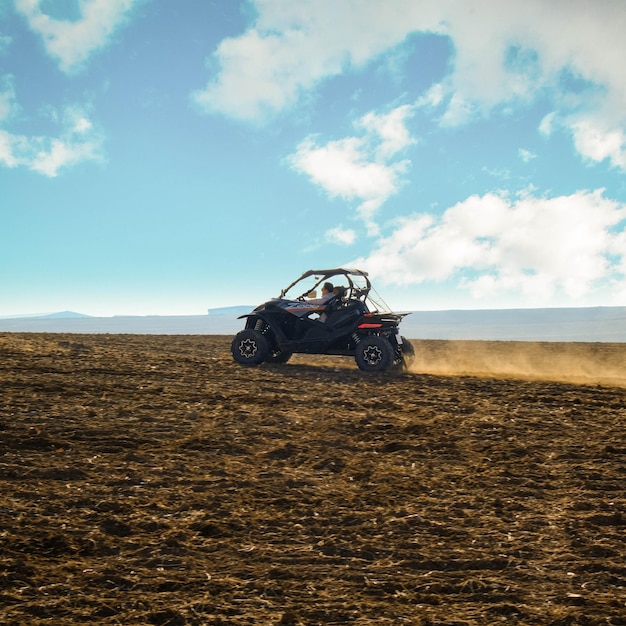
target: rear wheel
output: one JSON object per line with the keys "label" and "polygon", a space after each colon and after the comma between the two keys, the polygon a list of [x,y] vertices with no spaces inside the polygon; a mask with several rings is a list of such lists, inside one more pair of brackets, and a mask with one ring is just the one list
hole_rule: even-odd
{"label": "rear wheel", "polygon": [[387,370],[393,361],[394,355],[393,349],[389,341],[383,337],[374,335],[361,339],[356,348],[355,355],[355,360],[360,370],[372,372],[381,372]]}
{"label": "rear wheel", "polygon": [[231,345],[231,352],[235,361],[241,364],[248,365],[258,365],[264,361],[269,357],[270,353],[269,345],[265,337],[260,333],[254,330],[246,329],[238,333],[235,337]]}

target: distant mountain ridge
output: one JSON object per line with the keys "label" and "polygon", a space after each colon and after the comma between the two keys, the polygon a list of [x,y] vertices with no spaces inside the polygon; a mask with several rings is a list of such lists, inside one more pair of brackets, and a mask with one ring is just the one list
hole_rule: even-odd
{"label": "distant mountain ridge", "polygon": [[92,316],[72,311],[60,311],[62,312],[57,312],[41,314],[28,314],[8,316],[0,316],[0,319],[64,319],[87,318]]}
{"label": "distant mountain ridge", "polygon": [[47,319],[65,319],[88,318],[92,316],[76,312],[70,311],[64,311],[60,312],[52,313],[39,316],[40,318]]}

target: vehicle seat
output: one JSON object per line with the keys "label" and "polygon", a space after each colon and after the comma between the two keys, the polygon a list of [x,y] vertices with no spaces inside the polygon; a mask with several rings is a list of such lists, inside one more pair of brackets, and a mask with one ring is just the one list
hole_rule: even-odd
{"label": "vehicle seat", "polygon": [[326,305],[325,312],[328,314],[335,311],[339,310],[343,305],[342,298],[338,297],[339,296],[335,296],[331,299],[330,299]]}
{"label": "vehicle seat", "polygon": [[328,316],[325,323],[328,325],[333,325],[335,326],[345,324],[353,319],[362,315],[367,311],[365,306],[361,301],[355,300],[351,300],[344,304],[344,303],[339,302],[339,306],[333,310],[328,312]]}

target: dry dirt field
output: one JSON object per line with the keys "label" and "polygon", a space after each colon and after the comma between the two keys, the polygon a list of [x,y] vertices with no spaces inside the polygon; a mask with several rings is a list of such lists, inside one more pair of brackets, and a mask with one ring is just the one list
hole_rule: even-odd
{"label": "dry dirt field", "polygon": [[379,375],[361,373],[350,358],[296,357],[288,365],[247,368],[234,364],[229,353],[230,337],[206,336],[0,334],[0,624],[234,625],[490,625],[499,623],[557,625],[626,625],[626,344],[535,344],[416,341],[416,371]]}

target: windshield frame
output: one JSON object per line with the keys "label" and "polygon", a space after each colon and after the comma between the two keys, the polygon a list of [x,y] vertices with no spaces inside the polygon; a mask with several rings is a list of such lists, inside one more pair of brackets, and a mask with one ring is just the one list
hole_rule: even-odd
{"label": "windshield frame", "polygon": [[304,300],[319,289],[326,281],[337,283],[336,278],[340,275],[346,284],[339,285],[346,289],[344,299],[350,301],[358,300],[364,303],[370,312],[387,313],[391,312],[389,307],[372,286],[367,272],[358,269],[337,268],[321,270],[309,270],[304,273],[280,292],[279,299],[296,300]]}

